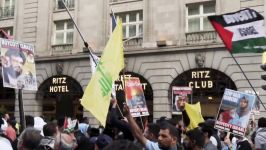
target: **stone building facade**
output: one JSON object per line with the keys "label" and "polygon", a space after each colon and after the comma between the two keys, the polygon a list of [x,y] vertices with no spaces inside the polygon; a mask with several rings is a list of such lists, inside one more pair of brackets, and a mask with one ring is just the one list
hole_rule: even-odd
{"label": "stone building facade", "polygon": [[[66,0],[67,5],[84,38],[88,43],[95,54],[100,55],[111,33],[111,8],[115,15],[122,18],[124,27],[124,40],[126,67],[126,73],[140,77],[144,83],[148,85],[148,105],[154,120],[162,116],[172,117],[172,87],[192,85],[195,95],[193,102],[202,101],[202,112],[205,117],[215,117],[224,88],[230,88],[240,91],[252,91],[247,81],[219,38],[206,20],[206,15],[221,14],[236,11],[248,7],[256,10],[265,16],[266,0],[179,0],[99,0],[95,1],[79,0]],[[78,32],[71,21],[67,12],[58,0],[1,0],[2,9],[0,21],[0,27],[12,35],[14,39],[35,45],[35,57],[38,85],[38,91],[23,91],[24,113],[36,116],[51,116],[68,111],[71,114],[91,117],[91,123],[98,124],[88,111],[82,109],[79,105],[79,99],[91,78],[91,71],[89,55]],[[260,87],[264,83],[260,76],[264,73],[260,68],[261,60],[261,54],[236,54],[235,57],[264,103],[265,93]],[[53,78],[64,77],[67,81],[67,86],[73,90],[68,93],[53,94],[49,91]],[[13,110],[17,118],[19,114],[17,96],[9,97],[2,95],[1,106],[7,110]],[[212,76],[198,76],[193,79],[188,77],[194,71],[207,71],[212,72]],[[195,58],[199,55],[205,59],[202,64],[196,63]],[[212,81],[216,86],[208,87],[205,82]],[[17,94],[17,90],[10,90],[6,93]],[[265,112],[261,106],[261,114]],[[0,89],[6,91],[5,87]],[[61,72],[57,70],[61,67]],[[59,107],[64,103],[64,107]]]}

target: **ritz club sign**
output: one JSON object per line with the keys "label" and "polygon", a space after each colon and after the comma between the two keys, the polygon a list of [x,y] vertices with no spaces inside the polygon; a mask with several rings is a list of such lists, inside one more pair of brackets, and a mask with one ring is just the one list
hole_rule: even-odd
{"label": "ritz club sign", "polygon": [[191,78],[188,82],[188,86],[195,89],[208,89],[213,88],[213,83],[211,75],[211,70],[205,69],[207,70],[195,70],[191,71]]}

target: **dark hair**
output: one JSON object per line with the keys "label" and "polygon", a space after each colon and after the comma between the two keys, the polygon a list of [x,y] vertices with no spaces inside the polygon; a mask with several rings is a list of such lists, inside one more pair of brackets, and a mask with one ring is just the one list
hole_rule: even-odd
{"label": "dark hair", "polygon": [[97,128],[88,128],[87,132],[88,134],[89,135],[91,136],[89,137],[97,137],[100,133],[99,129]]}
{"label": "dark hair", "polygon": [[112,143],[112,141],[113,141],[111,137],[105,134],[102,134],[98,136],[96,142],[95,143],[98,147],[100,150],[101,150],[108,145]]}
{"label": "dark hair", "polygon": [[56,128],[58,126],[54,123],[52,122],[51,122],[47,123],[47,124],[43,126],[43,132],[44,136],[55,136],[53,135],[57,132]]}
{"label": "dark hair", "polygon": [[59,128],[63,127],[65,118],[63,117],[58,117],[57,122],[57,124]]}
{"label": "dark hair", "polygon": [[176,128],[172,125],[167,122],[164,122],[160,124],[160,129],[164,130],[168,129],[171,136],[174,137],[178,138],[179,135],[178,132],[177,128]]}
{"label": "dark hair", "polygon": [[202,131],[197,128],[195,128],[193,129],[188,131],[186,134],[192,142],[194,142],[198,147],[202,148],[204,147],[205,139]]}
{"label": "dark hair", "polygon": [[210,138],[212,136],[213,132],[213,128],[211,126],[204,124],[206,125],[201,126],[201,129],[203,133],[208,133],[208,138]]}
{"label": "dark hair", "polygon": [[150,133],[152,133],[157,139],[159,137],[159,133],[160,129],[159,125],[154,123],[149,123],[147,126]]}
{"label": "dark hair", "polygon": [[26,123],[26,127],[33,127],[34,125],[34,117],[29,115],[26,115],[25,118]]}
{"label": "dark hair", "polygon": [[4,125],[4,122],[1,116],[0,119],[0,129],[3,123]]}
{"label": "dark hair", "polygon": [[266,127],[266,118],[265,117],[261,117],[260,119],[259,117],[258,123],[258,127]]}
{"label": "dark hair", "polygon": [[104,148],[103,150],[142,150],[142,148],[130,141],[126,140],[117,140],[115,141],[109,145]]}
{"label": "dark hair", "polygon": [[24,148],[29,150],[33,150],[37,149],[42,138],[41,134],[40,136],[40,131],[36,129],[32,128],[27,128],[21,133],[20,138],[23,144],[22,143],[23,147]]}
{"label": "dark hair", "polygon": [[87,117],[83,117],[81,121],[82,123],[86,123],[84,122],[89,121],[89,118]]}
{"label": "dark hair", "polygon": [[22,50],[10,49],[9,48],[5,54],[5,56],[11,57],[12,56],[18,57],[22,58],[23,62],[23,65],[25,63],[26,59],[26,58]]}
{"label": "dark hair", "polygon": [[155,121],[157,122],[155,123],[159,124],[165,121],[166,121],[167,117],[163,116],[161,117]]}

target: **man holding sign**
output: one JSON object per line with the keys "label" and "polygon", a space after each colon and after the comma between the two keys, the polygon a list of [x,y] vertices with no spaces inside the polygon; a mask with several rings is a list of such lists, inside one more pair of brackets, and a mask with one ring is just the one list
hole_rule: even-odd
{"label": "man holding sign", "polygon": [[246,93],[232,90],[228,89],[225,89],[225,90],[220,107],[219,113],[218,113],[216,122],[215,123],[215,128],[221,130],[228,132],[230,132],[237,135],[243,136],[247,128],[250,115],[250,113],[254,105],[255,100],[255,96],[251,94]]}

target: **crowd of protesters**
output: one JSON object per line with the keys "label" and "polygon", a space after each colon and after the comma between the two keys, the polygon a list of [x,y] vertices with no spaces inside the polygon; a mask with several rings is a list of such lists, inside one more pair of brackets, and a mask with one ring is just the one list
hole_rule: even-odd
{"label": "crowd of protesters", "polygon": [[190,130],[186,130],[186,125],[191,120],[186,120],[186,117],[183,117],[183,121],[179,121],[170,118],[162,117],[155,122],[146,123],[141,125],[131,115],[128,107],[125,105],[123,110],[123,117],[118,113],[116,100],[112,100],[109,110],[106,126],[105,128],[96,128],[91,126],[87,117],[85,117],[77,122],[73,129],[66,129],[65,124],[65,117],[55,119],[57,120],[46,121],[41,117],[25,116],[26,127],[22,132],[15,119],[6,114],[1,114],[0,125],[0,150],[53,150],[140,150],[144,149],[149,150],[254,150],[266,150],[266,118],[263,117],[259,118],[257,123],[253,122],[256,126],[246,132],[246,136],[243,137],[230,134],[214,129],[215,119],[208,119],[198,125],[198,127]]}

